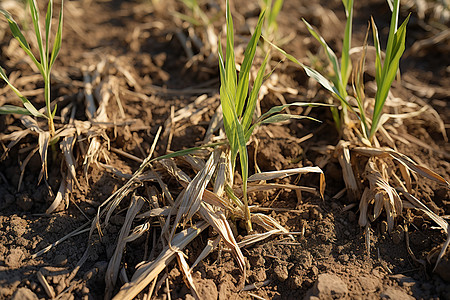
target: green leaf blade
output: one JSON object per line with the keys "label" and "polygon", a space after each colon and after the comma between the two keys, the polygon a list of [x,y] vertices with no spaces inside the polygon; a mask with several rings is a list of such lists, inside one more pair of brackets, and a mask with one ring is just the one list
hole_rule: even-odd
{"label": "green leaf blade", "polygon": [[243,110],[248,93],[249,83],[249,76],[251,68],[252,63],[254,59],[258,42],[261,35],[262,27],[264,20],[265,14],[264,10],[260,15],[258,21],[255,31],[250,40],[248,44],[244,53],[244,58],[239,74],[239,80],[236,93],[237,114],[239,118],[242,114]]}
{"label": "green leaf blade", "polygon": [[0,106],[0,114],[4,115],[11,114],[32,115],[32,113],[28,110],[25,108],[12,105],[2,105],[4,106]]}
{"label": "green leaf blade", "polygon": [[262,85],[263,80],[264,76],[264,72],[268,61],[269,55],[269,53],[267,53],[265,58],[259,70],[256,78],[255,79],[252,90],[249,97],[248,105],[244,113],[242,121],[242,124],[244,131],[247,131],[250,127],[255,110],[259,92]]}
{"label": "green leaf blade", "polygon": [[[369,138],[372,139],[378,129],[383,109],[390,89],[398,71],[400,60],[406,48],[406,26],[409,21],[410,15],[408,16],[395,33],[393,33],[393,37],[389,37],[391,44],[389,57],[387,53],[386,54],[385,60],[379,83],[377,80],[377,90],[375,98],[375,103],[372,120],[372,125]],[[398,0],[394,1],[394,13],[397,9],[398,14]],[[393,26],[392,22],[390,26]]]}
{"label": "green leaf blade", "polygon": [[42,38],[39,22],[39,12],[37,6],[36,0],[28,0],[28,3],[30,7],[30,11],[32,19],[32,22],[35,30],[35,34],[37,41],[40,55],[41,63],[44,67],[44,70],[48,69],[47,68],[47,62],[46,64],[47,59],[45,55]]}
{"label": "green leaf blade", "polygon": [[2,78],[8,85],[13,91],[21,100],[26,109],[33,115],[37,117],[41,117],[46,118],[48,117],[41,113],[31,104],[31,103],[28,99],[23,96],[20,92],[9,80],[6,74],[3,69],[3,68],[0,67],[0,78]]}
{"label": "green leaf blade", "polygon": [[51,28],[51,22],[53,10],[53,0],[48,1],[47,10],[45,21],[45,34],[46,38],[45,43],[45,55],[48,59],[49,53],[49,43]]}
{"label": "green leaf blade", "polygon": [[341,72],[342,86],[345,88],[347,85],[349,77],[350,77],[351,69],[350,51],[351,47],[352,24],[353,12],[353,0],[343,0],[346,12],[347,18],[344,37],[343,44],[341,62]]}
{"label": "green leaf blade", "polygon": [[63,15],[64,1],[62,1],[61,4],[61,9],[59,15],[58,26],[53,47],[49,64],[49,70],[51,69],[60,51],[62,43],[62,39],[63,21]]}
{"label": "green leaf blade", "polygon": [[227,36],[226,57],[225,62],[226,80],[227,90],[229,91],[231,98],[233,104],[236,105],[235,101],[237,80],[235,60],[234,51],[234,30],[232,17],[230,11],[229,0],[227,0],[226,19]]}
{"label": "green leaf blade", "polygon": [[337,78],[333,81],[336,83],[338,82],[342,82],[342,81],[339,64],[336,54],[334,52],[328,45],[321,35],[315,31],[313,27],[304,19],[302,19],[311,34],[321,45],[325,52],[330,63],[332,64],[334,73],[335,73],[334,77]]}

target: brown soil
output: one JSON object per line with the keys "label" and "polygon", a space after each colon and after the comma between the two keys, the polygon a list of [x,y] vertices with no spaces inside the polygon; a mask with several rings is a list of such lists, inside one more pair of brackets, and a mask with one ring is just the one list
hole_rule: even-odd
{"label": "brown soil", "polygon": [[[305,232],[290,239],[284,236],[269,239],[242,250],[250,268],[246,284],[265,282],[264,287],[240,292],[242,275],[231,253],[215,251],[196,267],[193,275],[202,299],[252,299],[252,293],[265,299],[290,299],[315,296],[328,297],[409,299],[450,299],[450,258],[447,253],[437,272],[432,272],[433,264],[418,264],[408,253],[403,232],[398,226],[391,235],[382,231],[383,216],[372,224],[371,253],[367,255],[364,231],[358,224],[358,207],[343,209],[352,202],[345,195],[338,199],[332,198],[345,187],[338,161],[333,158],[324,168],[327,185],[324,199],[305,193],[300,203],[293,191],[257,194],[250,199],[251,204],[274,208],[270,215],[292,232]],[[181,4],[165,0],[158,11],[147,1],[118,1],[71,1],[66,3],[63,46],[54,69],[53,97],[63,97],[60,107],[73,102],[79,106],[75,118],[85,121],[83,94],[83,68],[93,66],[109,55],[129,72],[137,82],[133,85],[122,72],[111,68],[109,75],[116,79],[127,120],[134,121],[128,128],[121,126],[106,129],[112,147],[143,158],[147,155],[159,126],[164,125],[171,113],[193,102],[205,92],[210,98],[218,93],[218,68],[204,60],[186,68],[186,54],[175,35],[177,28],[167,9],[183,8]],[[105,292],[104,275],[128,207],[129,199],[120,205],[101,239],[95,235],[88,259],[74,279],[69,280],[69,275],[86,250],[88,232],[72,237],[36,259],[30,256],[94,218],[100,204],[125,182],[93,163],[89,169],[89,185],[84,178],[81,158],[77,166],[81,186],[74,189],[68,209],[61,205],[50,216],[44,213],[53,201],[45,184],[38,184],[40,160],[37,152],[26,167],[21,190],[17,191],[21,163],[27,155],[26,148],[37,143],[33,135],[17,144],[0,164],[0,299],[25,299],[25,294],[44,298],[48,297],[37,277],[38,270],[45,276],[57,295],[70,287],[63,295],[62,299],[102,299]],[[328,109],[315,107],[310,114],[324,122],[293,121],[288,124],[261,127],[255,134],[258,145],[250,144],[250,158],[256,153],[256,162],[262,171],[320,164],[323,154],[316,151],[318,146],[335,145],[340,140]],[[449,97],[449,44],[442,43],[407,55],[401,64],[402,77],[417,88],[412,89],[397,84],[392,92],[404,99],[421,100],[435,108],[447,124],[450,120]],[[281,35],[295,34],[295,38],[283,48],[298,58],[306,58],[308,52],[317,53],[318,47],[301,21],[302,16],[319,28],[332,48],[339,49],[344,28],[342,20],[336,24],[313,7],[319,4],[334,11],[343,20],[342,1],[302,1],[286,0],[279,22]],[[407,122],[405,131],[424,143],[440,149],[438,153],[413,144],[397,144],[400,151],[450,180],[449,144],[444,140],[437,125],[420,117]],[[445,235],[432,221],[412,210],[396,223],[408,227],[410,246],[416,258],[425,261],[429,252],[445,240]],[[203,139],[210,120],[219,103],[217,98],[199,118],[190,118],[173,131],[170,150],[178,150],[198,145]],[[370,15],[374,15],[382,36],[386,36],[389,12],[384,0],[372,0],[355,6],[355,46],[361,45]],[[310,88],[305,72],[285,61],[276,68],[280,86],[298,90],[298,95],[282,94],[287,102],[304,101]],[[0,63],[11,77],[25,77],[33,74],[8,32],[0,43]],[[420,179],[417,183],[418,197],[439,215],[450,215],[449,190],[430,181]],[[158,299],[183,299],[192,296],[176,264],[172,263],[167,269],[169,289],[164,284],[158,292]],[[122,260],[129,278],[150,249],[145,248],[156,233],[152,232],[128,244]],[[433,35],[413,11],[408,31],[408,46]],[[61,179],[62,159],[55,150],[49,152],[49,185],[56,193]],[[130,175],[140,164],[111,151],[109,164]],[[188,263],[192,265],[211,234],[206,231],[187,248]],[[254,24],[259,12],[257,4],[236,4],[234,9]],[[0,132],[9,133],[22,126],[17,116],[0,116]],[[317,176],[285,179],[279,182],[318,187]],[[43,88],[42,80],[30,78],[23,84],[16,80],[18,89],[29,91]],[[0,86],[0,103],[17,103],[13,93]],[[235,17],[236,29],[242,39],[249,35],[243,18]],[[281,102],[270,93],[261,104],[263,111]],[[110,119],[120,119],[117,103],[113,100],[107,109]],[[157,146],[155,156],[165,155],[169,139],[165,136]],[[331,278],[330,288],[335,290],[333,296],[313,286],[321,280],[324,285]],[[43,92],[29,98],[34,103],[43,103]],[[314,100],[321,101],[328,95],[320,90]],[[80,145],[88,142],[81,141],[75,147],[76,157],[81,157]],[[313,137],[299,144],[299,139],[311,133]],[[186,91],[190,87],[198,87],[203,91]],[[254,173],[255,163],[252,159],[249,170]],[[220,19],[216,25],[217,33],[221,28]],[[339,288],[347,289],[347,293],[340,294]],[[321,276],[332,273],[338,278]],[[239,228],[239,234],[245,235],[244,229]],[[119,278],[116,293],[122,283]],[[272,66],[277,64],[275,53]]]}

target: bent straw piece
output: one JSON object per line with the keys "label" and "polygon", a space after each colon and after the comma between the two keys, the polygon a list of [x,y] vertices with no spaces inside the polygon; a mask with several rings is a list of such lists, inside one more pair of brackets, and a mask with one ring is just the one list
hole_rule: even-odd
{"label": "bent straw piece", "polygon": [[351,150],[366,156],[390,156],[396,160],[401,163],[410,170],[423,176],[427,178],[444,184],[450,187],[450,183],[446,181],[443,177],[426,167],[421,166],[414,162],[411,158],[392,149],[388,148],[380,148],[360,147],[356,147]]}
{"label": "bent straw piece", "polygon": [[[284,189],[308,192],[313,194],[317,194],[317,189],[315,188],[303,186],[298,186],[290,184],[286,184],[266,183],[257,183],[253,184],[249,184],[248,189],[248,193],[255,193],[269,190],[278,189]],[[237,188],[236,190],[235,188],[235,193],[239,195],[242,195],[242,190],[241,188]]]}
{"label": "bent straw piece", "polygon": [[248,178],[248,181],[263,181],[270,180],[278,178],[290,176],[298,174],[304,174],[313,172],[314,173],[319,173],[323,174],[323,171],[318,167],[301,167],[303,168],[298,168],[282,170],[278,171],[271,171],[267,172],[259,173],[252,175]]}
{"label": "bent straw piece", "polygon": [[166,170],[170,175],[177,179],[178,182],[185,187],[191,182],[191,178],[183,171],[178,167],[172,159],[163,159],[158,162],[166,169]]}
{"label": "bent straw piece", "polygon": [[52,249],[54,247],[55,247],[63,242],[69,238],[89,231],[89,228],[84,228],[88,226],[90,222],[88,222],[83,225],[68,234],[55,242],[39,251],[31,256],[30,259],[34,259],[39,256],[46,253]]}
{"label": "bent straw piece", "polygon": [[352,167],[351,160],[351,156],[349,148],[348,149],[349,144],[348,142],[340,141],[337,146],[335,151],[337,152],[339,164],[341,165],[343,172],[343,177],[346,187],[349,192],[350,196],[355,200],[360,199],[361,197],[360,190],[354,173]]}
{"label": "bent straw piece", "polygon": [[0,160],[4,160],[10,150],[11,149],[22,139],[29,134],[32,133],[32,130],[27,128],[28,129],[21,130],[17,130],[9,134],[0,134],[0,141],[10,141],[7,146],[5,151],[1,157]]}
{"label": "bent straw piece", "polygon": [[73,148],[75,141],[75,136],[68,136],[70,137],[65,137],[61,143],[60,142],[60,147],[64,155],[64,156],[68,170],[70,175],[74,181],[76,186],[81,190],[81,187],[76,177],[75,162],[75,160],[73,156]]}
{"label": "bent straw piece", "polygon": [[167,245],[158,257],[154,261],[143,264],[135,272],[130,282],[123,285],[117,295],[113,297],[113,300],[131,300],[136,296],[163,271],[175,257],[177,252],[182,250],[186,246],[205,229],[210,225],[203,221],[197,223],[192,227],[186,229],[174,236],[171,242],[171,248]]}
{"label": "bent straw piece", "polygon": [[240,248],[244,248],[259,242],[268,238],[273,235],[280,234],[284,234],[284,232],[280,230],[276,229],[262,233],[254,234],[245,236],[243,240],[238,243],[238,244]]}
{"label": "bent straw piece", "polygon": [[369,197],[370,190],[367,188],[366,187],[361,197],[359,207],[360,211],[360,215],[359,220],[358,222],[361,227],[365,227],[368,223],[368,215],[367,217],[368,211]]}
{"label": "bent straw piece", "polygon": [[252,181],[259,181],[264,180],[262,181],[278,178],[299,174],[316,173],[320,173],[319,188],[320,196],[322,199],[325,192],[325,175],[322,170],[318,167],[302,167],[304,168],[299,168],[268,172],[258,173],[253,175],[249,177],[247,181],[251,182]]}
{"label": "bent straw piece", "polygon": [[56,295],[55,296],[55,292],[52,286],[50,286],[48,282],[40,270],[37,273],[37,277],[39,282],[40,282],[44,289],[46,293],[50,299],[54,299]]}
{"label": "bent straw piece", "polygon": [[179,206],[178,210],[172,229],[170,236],[173,236],[178,225],[184,217],[184,225],[189,219],[190,221],[192,217],[199,209],[201,204],[201,200],[205,189],[211,179],[214,172],[219,159],[219,151],[215,150],[210,156],[203,170],[197,174],[194,178],[188,185],[184,191],[183,195],[176,201]]}
{"label": "bent straw piece", "polygon": [[234,256],[238,263],[240,269],[243,274],[244,282],[246,278],[246,266],[244,257],[234,237],[233,233],[229,224],[223,212],[219,211],[215,212],[212,206],[202,201],[199,212],[203,219],[207,221],[220,235],[227,246],[231,249]]}
{"label": "bent straw piece", "polygon": [[227,165],[228,163],[227,154],[224,150],[220,155],[217,172],[216,179],[215,178],[213,193],[220,197],[222,197],[225,193],[225,185],[227,181]]}
{"label": "bent straw piece", "polygon": [[42,165],[38,180],[38,185],[42,179],[47,180],[48,176],[47,167],[47,155],[49,142],[51,137],[49,132],[39,132],[39,136],[38,140],[39,146],[39,151],[41,158]]}
{"label": "bent straw piece", "polygon": [[163,216],[168,216],[173,207],[169,206],[165,206],[163,207],[158,207],[150,210],[146,212],[140,214],[135,217],[138,219],[154,217]]}
{"label": "bent straw piece", "polygon": [[[365,173],[370,186],[371,191],[376,194],[370,197],[376,201],[382,201],[387,215],[387,220],[390,233],[393,230],[394,224],[394,218],[401,213],[402,209],[403,209],[402,202],[398,194],[394,188],[392,188],[377,167],[376,163],[370,158],[368,164],[367,162]],[[385,199],[384,195],[388,195],[388,200]]]}
{"label": "bent straw piece", "polygon": [[228,200],[223,197],[218,196],[214,193],[210,191],[205,189],[204,192],[202,199],[207,203],[215,206],[220,208],[228,210],[234,214],[236,214],[240,215],[240,213],[238,213],[238,210],[234,208]]}
{"label": "bent straw piece", "polygon": [[281,225],[273,218],[267,215],[266,215],[259,213],[254,213],[252,216],[252,223],[254,220],[254,222],[263,227],[267,230],[278,230],[284,233],[288,233],[290,232]]}
{"label": "bent straw piece", "polygon": [[65,193],[66,187],[67,175],[63,176],[63,180],[62,180],[59,188],[55,198],[50,206],[46,211],[46,214],[51,214],[59,205],[62,201]]}
{"label": "bent straw piece", "polygon": [[207,244],[196,260],[192,265],[190,269],[191,271],[196,267],[198,263],[208,256],[218,245],[221,240],[221,238],[219,235],[216,239],[207,241]]}
{"label": "bent straw piece", "polygon": [[105,291],[105,299],[110,299],[112,295],[114,287],[116,283],[118,276],[122,257],[125,246],[127,242],[127,237],[130,231],[131,226],[134,219],[139,211],[142,207],[145,202],[145,200],[141,197],[133,195],[131,202],[127,211],[126,217],[121,229],[120,232],[114,253],[108,265],[105,276],[105,282],[106,286]]}
{"label": "bent straw piece", "polygon": [[196,286],[192,277],[192,273],[191,269],[186,261],[182,252],[177,252],[177,257],[178,263],[182,272],[184,281],[185,281],[186,285],[190,288],[191,292],[195,298],[195,299],[200,300],[200,299]]}
{"label": "bent straw piece", "polygon": [[20,169],[21,171],[18,186],[17,191],[20,191],[23,178],[25,170],[26,167],[28,163],[34,154],[38,151],[39,147],[35,147],[35,148],[31,150],[25,159],[20,165]]}
{"label": "bent straw piece", "polygon": [[50,133],[41,129],[38,124],[35,120],[28,116],[21,116],[21,120],[24,126],[31,130],[36,132],[39,136],[38,140],[40,157],[41,157],[41,162],[42,164],[40,173],[38,179],[38,184],[44,178],[46,181],[47,177],[47,157],[48,147],[50,140]]}

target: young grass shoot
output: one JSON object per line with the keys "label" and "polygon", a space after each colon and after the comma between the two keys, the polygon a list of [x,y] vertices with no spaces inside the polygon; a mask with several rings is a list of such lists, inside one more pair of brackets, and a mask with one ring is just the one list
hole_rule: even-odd
{"label": "young grass shoot", "polygon": [[291,119],[302,119],[304,118],[313,119],[308,117],[280,113],[289,106],[314,106],[319,105],[314,103],[293,103],[274,107],[260,117],[252,124],[253,117],[258,99],[258,94],[264,79],[264,73],[269,57],[269,53],[267,53],[259,69],[253,84],[253,87],[249,94],[249,83],[251,66],[255,56],[257,44],[261,36],[262,27],[264,23],[265,11],[260,14],[257,25],[244,53],[244,58],[239,73],[239,78],[237,74],[234,52],[234,37],[233,22],[228,2],[227,0],[226,23],[227,34],[226,43],[226,53],[224,57],[221,45],[219,45],[219,64],[221,85],[220,90],[220,97],[222,108],[225,132],[229,143],[231,155],[232,174],[234,174],[235,167],[235,163],[238,153],[240,160],[241,172],[243,183],[243,201],[245,209],[244,213],[247,231],[251,232],[252,228],[250,212],[248,205],[247,192],[248,168],[248,154],[246,145],[257,125],[285,121]]}
{"label": "young grass shoot", "polygon": [[22,95],[20,91],[11,84],[4,70],[0,67],[0,76],[10,87],[21,100],[25,108],[11,105],[5,105],[0,107],[0,114],[8,114],[12,113],[46,118],[48,121],[48,130],[52,138],[55,135],[54,116],[56,112],[56,104],[52,111],[51,104],[50,86],[51,76],[51,70],[58,54],[61,48],[62,38],[63,12],[63,0],[61,3],[61,9],[59,14],[58,25],[55,35],[53,46],[50,45],[50,39],[52,23],[53,9],[53,0],[48,1],[47,12],[45,18],[45,40],[41,32],[39,11],[36,0],[27,0],[29,7],[38,47],[39,55],[39,60],[34,55],[30,46],[18,25],[11,15],[7,11],[0,9],[0,13],[4,15],[7,20],[13,36],[17,39],[21,47],[31,59],[42,75],[44,82],[44,93],[46,110],[45,114],[40,113],[30,101]]}
{"label": "young grass shoot", "polygon": [[[372,142],[379,125],[383,110],[384,105],[393,81],[398,71],[400,59],[405,49],[406,31],[406,26],[409,20],[409,15],[405,20],[398,28],[399,9],[400,5],[399,0],[395,0],[393,4],[390,28],[386,50],[386,54],[384,62],[381,61],[381,49],[378,36],[378,31],[372,18],[372,27],[376,52],[376,77],[377,89],[373,113],[370,120],[366,114],[365,110],[363,94],[361,88],[362,81],[359,81],[361,87],[355,90],[354,98],[356,99],[358,111],[349,104],[348,100],[347,85],[352,69],[350,57],[352,24],[353,8],[353,0],[343,0],[347,18],[343,42],[342,55],[340,63],[335,53],[317,31],[307,22],[303,20],[313,37],[318,40],[325,52],[328,60],[332,66],[333,70],[332,74],[323,75],[311,68],[301,63],[296,59],[281,49],[275,46],[278,50],[284,54],[287,58],[303,67],[308,76],[313,78],[336,97],[340,100],[342,108],[342,117],[335,108],[332,108],[333,117],[338,129],[342,131],[342,124],[346,117],[346,110],[349,109],[356,113],[360,121],[363,134],[362,138],[368,145]],[[355,77],[361,78],[362,73]]]}

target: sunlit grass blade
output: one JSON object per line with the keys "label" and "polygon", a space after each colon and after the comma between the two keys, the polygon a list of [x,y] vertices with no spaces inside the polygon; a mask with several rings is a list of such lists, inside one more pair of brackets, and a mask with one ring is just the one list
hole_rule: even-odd
{"label": "sunlit grass blade", "polygon": [[29,110],[25,108],[12,105],[2,105],[4,106],[0,106],[0,114],[15,114],[28,115],[32,115],[32,114]]}
{"label": "sunlit grass blade", "polygon": [[25,37],[22,33],[18,25],[12,17],[8,12],[2,9],[0,9],[0,13],[2,13],[5,17],[6,18],[10,28],[11,32],[16,40],[18,40],[19,44],[21,47],[27,54],[32,60],[41,73],[41,75],[45,73],[43,68],[41,64],[39,63],[34,55],[31,51],[31,49]]}
{"label": "sunlit grass blade", "polygon": [[229,142],[232,153],[232,158],[236,157],[237,153],[237,143],[235,134],[234,129],[235,128],[233,114],[235,107],[232,102],[230,93],[227,87],[227,81],[226,70],[223,61],[223,55],[221,45],[219,45],[219,66],[221,82],[220,92],[220,96],[222,108],[224,125],[226,135]]}
{"label": "sunlit grass blade", "polygon": [[332,93],[333,94],[348,107],[352,109],[352,108],[345,98],[335,86],[327,79],[321,74],[317,71],[305,65],[299,61],[297,59],[266,39],[264,39],[268,42],[276,49],[280,52],[287,58],[293,62],[297,64],[303,68],[308,76],[314,79],[326,89]]}
{"label": "sunlit grass blade", "polygon": [[[255,110],[259,91],[263,82],[264,77],[264,73],[267,63],[269,57],[269,53],[267,53],[265,58],[258,72],[253,85],[253,88],[250,94],[246,109],[243,116],[242,123],[243,128],[245,132],[249,129],[252,122],[252,120]],[[248,87],[248,82],[247,85]]]}
{"label": "sunlit grass blade", "polygon": [[260,124],[269,124],[282,122],[294,119],[307,119],[322,123],[321,122],[321,121],[311,117],[298,115],[288,114],[278,114],[269,117],[263,120]]}
{"label": "sunlit grass blade", "polygon": [[[303,107],[309,106],[310,107],[321,106],[325,106],[329,107],[329,104],[317,103],[309,103],[297,102],[273,107],[268,111],[258,118],[254,123],[245,133],[245,137],[247,141],[249,140],[251,135],[256,127],[262,124],[274,123],[284,121],[283,117],[280,117],[280,119],[272,118],[274,115],[278,114],[285,109],[292,106]],[[319,121],[310,117],[293,115],[290,119],[309,119],[315,121]]]}
{"label": "sunlit grass blade", "polygon": [[64,1],[62,1],[61,4],[61,9],[59,14],[59,18],[57,31],[55,37],[53,48],[49,64],[49,70],[51,69],[61,48],[62,43],[62,39],[63,19],[63,11]]}
{"label": "sunlit grass blade", "polygon": [[380,82],[382,74],[381,53],[381,47],[379,41],[378,29],[377,28],[373,18],[371,18],[371,23],[372,27],[373,37],[374,47],[376,52],[375,71],[376,69],[375,77],[377,85],[378,86],[382,85],[381,84]]}
{"label": "sunlit grass blade", "polygon": [[237,115],[240,117],[242,114],[245,105],[245,101],[247,97],[248,93],[249,83],[249,76],[252,63],[255,56],[256,50],[257,45],[260,37],[265,14],[264,10],[260,15],[258,21],[257,25],[251,39],[248,44],[244,53],[244,58],[239,74],[239,79],[236,94]]}
{"label": "sunlit grass blade", "polygon": [[[340,86],[342,81],[339,63],[336,55],[319,33],[317,33],[311,25],[304,19],[302,19],[311,34],[321,45],[325,52],[330,63],[332,64],[334,73],[333,80],[334,85],[338,88],[340,89],[339,84]],[[339,91],[342,93],[342,90]]]}
{"label": "sunlit grass blade", "polygon": [[[396,0],[396,1],[391,2],[392,6],[390,6],[392,12],[391,17],[391,21],[389,31],[388,39],[386,49],[386,58],[391,57],[391,53],[392,53],[395,41],[395,33],[397,32],[398,24],[398,20],[400,5],[400,1]],[[388,4],[389,2],[391,0],[388,0]]]}
{"label": "sunlit grass blade", "polygon": [[51,22],[53,11],[53,0],[48,1],[47,10],[45,21],[45,34],[46,38],[45,43],[45,54],[47,58],[49,54],[49,45],[51,26]]}
{"label": "sunlit grass blade", "polygon": [[352,67],[350,57],[351,41],[352,31],[353,7],[353,0],[343,0],[343,2],[345,9],[347,19],[346,24],[344,37],[341,58],[341,73],[342,85],[344,88],[347,86],[348,80],[350,76]]}
{"label": "sunlit grass blade", "polygon": [[44,66],[44,70],[46,70],[46,63],[47,59],[45,55],[42,38],[39,22],[39,9],[38,11],[36,0],[29,0],[28,3],[30,7],[31,16],[32,18],[32,22],[34,26],[36,38],[40,55],[41,64]]}
{"label": "sunlit grass blade", "polygon": [[230,94],[232,103],[236,105],[235,101],[237,80],[235,60],[234,49],[234,31],[233,22],[230,10],[229,2],[227,0],[226,19],[227,37],[225,66],[226,84],[227,90],[233,94]]}
{"label": "sunlit grass blade", "polygon": [[47,118],[47,116],[46,116],[41,113],[32,105],[30,101],[21,94],[19,90],[12,85],[3,69],[3,68],[0,67],[0,76],[9,86],[13,91],[21,100],[26,109],[33,115],[37,117],[42,117]]}
{"label": "sunlit grass blade", "polygon": [[369,139],[371,140],[377,131],[383,108],[393,81],[394,81],[399,68],[399,63],[405,49],[406,37],[406,28],[410,15],[406,19],[397,30],[395,27],[398,21],[398,1],[394,1],[394,7],[393,14],[397,13],[397,16],[392,16],[390,32],[385,59],[383,64],[381,64],[379,41],[378,34],[374,21],[372,19],[372,26],[375,46],[377,55],[376,60],[376,74],[377,90],[375,98],[375,103]]}

